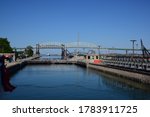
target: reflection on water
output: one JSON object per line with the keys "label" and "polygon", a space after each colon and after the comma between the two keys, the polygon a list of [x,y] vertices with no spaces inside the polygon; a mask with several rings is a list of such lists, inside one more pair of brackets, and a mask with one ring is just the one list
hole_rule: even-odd
{"label": "reflection on water", "polygon": [[131,91],[133,89],[137,89],[146,91],[150,91],[150,86],[148,85],[144,85],[146,84],[136,82],[128,79],[126,78],[121,77],[108,74],[98,71],[92,70],[94,69],[89,69],[90,73],[92,73],[90,72],[98,74],[104,78],[103,81],[103,83],[105,83],[109,85],[109,86],[116,85],[114,86],[126,89],[127,87],[127,91],[130,87]]}
{"label": "reflection on water", "polygon": [[30,65],[32,66],[27,66],[23,69],[13,76],[11,82],[17,87],[14,91],[13,93],[3,92],[0,93],[0,99],[150,99],[150,88],[149,86],[134,82],[120,77],[116,77],[96,71],[95,70],[82,68],[78,66],[74,65],[38,65],[34,66]]}
{"label": "reflection on water", "polygon": [[94,69],[89,69],[90,73],[92,72],[93,73],[99,74],[100,77],[104,77],[101,79],[102,78],[98,78],[102,80],[100,80],[100,85],[103,84],[105,84],[105,86],[111,88],[116,89],[116,90],[121,92],[124,91],[124,93],[128,93],[124,96],[128,95],[129,97],[126,98],[131,99],[150,99],[150,86],[130,80],[126,79],[127,78],[112,76],[112,75],[97,71],[93,70]]}

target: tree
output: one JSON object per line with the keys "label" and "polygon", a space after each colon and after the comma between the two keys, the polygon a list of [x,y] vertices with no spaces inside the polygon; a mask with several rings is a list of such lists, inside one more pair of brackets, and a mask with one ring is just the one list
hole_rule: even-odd
{"label": "tree", "polygon": [[25,53],[28,57],[33,56],[33,47],[29,45],[29,46],[26,47],[25,52]]}
{"label": "tree", "polygon": [[0,36],[0,53],[9,53],[13,52],[13,49],[11,48],[10,43],[7,39],[8,38],[1,38]]}

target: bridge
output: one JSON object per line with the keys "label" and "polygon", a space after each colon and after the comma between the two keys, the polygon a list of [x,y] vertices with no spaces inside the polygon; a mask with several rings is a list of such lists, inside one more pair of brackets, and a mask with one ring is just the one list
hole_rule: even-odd
{"label": "bridge", "polygon": [[[100,54],[100,50],[119,50],[126,51],[127,54],[128,51],[132,51],[134,49],[124,48],[105,48],[99,47],[101,46],[93,43],[83,42],[75,42],[67,43],[53,42],[50,42],[46,43],[36,44],[35,50],[36,48],[36,54],[37,54],[41,53],[38,51],[41,49],[61,49],[62,51],[62,52],[61,56],[65,58],[68,54],[70,54],[68,50],[69,48],[80,49],[78,48],[87,49],[95,49],[99,51]],[[139,51],[142,49],[137,49],[137,51]]]}
{"label": "bridge", "polygon": [[[128,51],[132,51],[133,49],[131,48],[113,48],[115,47],[110,48],[102,47],[99,45],[93,43],[85,42],[73,42],[67,43],[54,42],[50,42],[46,43],[40,43],[35,45],[37,46],[32,46],[34,50],[35,48],[37,53],[39,49],[58,49],[67,48],[65,49],[70,48],[81,48],[86,49],[86,48],[90,49],[94,49],[107,50],[117,50]],[[14,49],[19,50],[21,51],[25,50],[24,46],[23,48],[16,48]],[[134,49],[136,51],[141,51],[141,49]]]}
{"label": "bridge", "polygon": [[[117,50],[124,51],[126,52],[126,56],[127,55],[129,51],[133,51],[133,48],[106,48],[102,47],[99,45],[93,43],[83,42],[72,42],[68,43],[52,42],[49,42],[45,43],[40,43],[35,45],[37,46],[33,46],[33,49],[35,49],[35,53],[38,54],[40,54],[40,49],[61,49],[62,53],[61,51],[61,56],[64,58],[71,53],[67,50],[71,48],[76,49],[80,49],[78,48],[85,49],[98,50],[100,55],[100,50]],[[134,51],[140,51],[144,53],[144,47],[143,49],[141,45],[141,49],[134,49]],[[18,50],[23,50],[26,48],[15,48]],[[143,43],[142,41],[141,44]]]}
{"label": "bridge", "polygon": [[93,43],[83,42],[75,42],[67,43],[53,42],[49,42],[51,43],[47,43],[37,44],[36,47],[38,46],[39,49],[54,49],[69,48],[88,48],[97,49],[100,47],[98,46],[97,45]]}
{"label": "bridge", "polygon": [[[66,58],[67,55],[71,53],[67,50],[70,48],[74,48],[78,49],[76,48],[91,49],[100,49],[100,46],[97,45],[93,43],[83,42],[73,42],[67,43],[53,42],[49,42],[45,43],[35,44],[37,45],[32,48],[35,49],[36,53],[36,54],[40,54],[40,49],[61,49],[62,51],[61,56],[64,58]],[[24,48],[14,48],[18,51],[23,51],[26,49]]]}
{"label": "bridge", "polygon": [[71,53],[67,50],[70,48],[82,48],[87,49],[85,48],[96,49],[100,49],[100,46],[97,46],[97,45],[93,43],[83,42],[75,42],[67,43],[53,42],[47,42],[49,43],[36,44],[36,54],[37,54],[41,53],[38,51],[41,49],[61,49],[62,51],[62,55],[61,53],[62,58],[65,58]]}

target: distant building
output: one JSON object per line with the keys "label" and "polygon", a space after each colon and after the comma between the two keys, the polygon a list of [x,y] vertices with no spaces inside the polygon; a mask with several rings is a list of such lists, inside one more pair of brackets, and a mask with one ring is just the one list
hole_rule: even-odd
{"label": "distant building", "polygon": [[80,61],[88,63],[92,63],[99,64],[103,62],[102,59],[101,60],[99,54],[87,54],[85,55],[79,55],[80,57]]}

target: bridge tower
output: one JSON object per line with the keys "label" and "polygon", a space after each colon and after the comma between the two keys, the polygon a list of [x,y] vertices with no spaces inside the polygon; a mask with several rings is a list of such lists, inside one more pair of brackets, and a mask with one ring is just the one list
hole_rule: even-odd
{"label": "bridge tower", "polygon": [[40,55],[38,54],[40,54],[39,47],[41,45],[37,44],[36,45],[36,54]]}
{"label": "bridge tower", "polygon": [[62,48],[61,59],[67,59],[67,50],[65,46],[65,45],[62,44],[62,47],[61,50]]}

